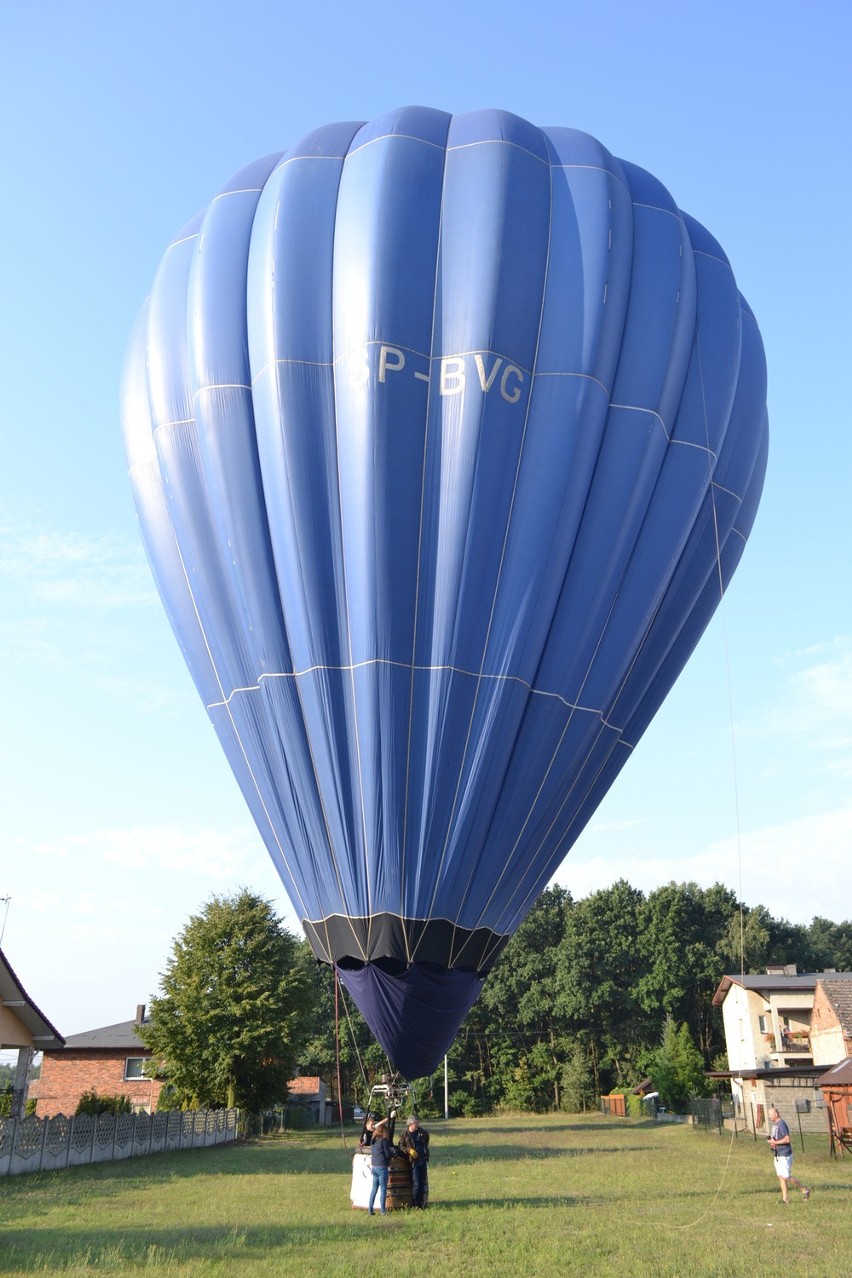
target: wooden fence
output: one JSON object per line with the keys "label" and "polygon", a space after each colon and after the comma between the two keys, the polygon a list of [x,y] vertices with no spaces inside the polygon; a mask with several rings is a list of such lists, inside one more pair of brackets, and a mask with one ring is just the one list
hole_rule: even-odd
{"label": "wooden fence", "polygon": [[239,1110],[170,1111],[151,1115],[144,1112],[134,1114],[39,1118],[31,1116],[21,1119],[0,1120],[0,1176],[58,1169],[95,1162],[116,1160],[174,1150],[203,1147],[233,1141],[238,1138]]}

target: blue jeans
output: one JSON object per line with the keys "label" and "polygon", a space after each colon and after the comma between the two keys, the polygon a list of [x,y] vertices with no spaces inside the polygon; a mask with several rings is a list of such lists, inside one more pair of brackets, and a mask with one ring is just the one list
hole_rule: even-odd
{"label": "blue jeans", "polygon": [[413,1206],[416,1208],[421,1208],[425,1205],[424,1200],[426,1195],[427,1177],[427,1163],[422,1158],[418,1158],[412,1166],[412,1180]]}
{"label": "blue jeans", "polygon": [[372,1167],[372,1184],[369,1202],[369,1212],[373,1215],[375,1196],[379,1191],[380,1210],[381,1214],[386,1214],[386,1199],[388,1180],[388,1167]]}

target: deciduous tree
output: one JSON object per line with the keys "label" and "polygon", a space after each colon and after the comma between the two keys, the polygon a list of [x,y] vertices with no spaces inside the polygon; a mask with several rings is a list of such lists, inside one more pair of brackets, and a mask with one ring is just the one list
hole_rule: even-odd
{"label": "deciduous tree", "polygon": [[212,897],[198,915],[192,917],[174,942],[171,955],[161,978],[160,994],[151,1001],[150,1018],[138,1034],[163,1065],[166,1076],[181,1097],[203,1106],[234,1105],[253,1111],[286,1098],[287,1082],[294,1074],[300,1048],[308,1031],[313,991],[300,955],[300,942],[286,930],[269,901],[245,889],[230,897]]}

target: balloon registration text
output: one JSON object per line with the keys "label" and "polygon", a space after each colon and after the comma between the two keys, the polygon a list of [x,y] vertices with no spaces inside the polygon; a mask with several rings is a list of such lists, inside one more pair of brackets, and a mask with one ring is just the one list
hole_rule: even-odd
{"label": "balloon registration text", "polygon": [[484,395],[495,390],[508,404],[517,404],[521,398],[527,375],[519,366],[487,351],[445,356],[432,360],[420,353],[383,343],[364,347],[348,358],[348,381],[351,388],[360,388],[372,383],[386,384],[400,374],[428,383],[433,380],[440,397],[462,395],[470,388],[479,388]]}

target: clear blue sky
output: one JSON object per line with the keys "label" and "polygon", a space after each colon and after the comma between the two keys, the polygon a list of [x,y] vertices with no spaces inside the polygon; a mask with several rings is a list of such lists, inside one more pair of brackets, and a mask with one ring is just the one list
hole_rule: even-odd
{"label": "clear blue sky", "polygon": [[247,884],[288,908],[192,686],[152,586],[135,528],[118,419],[118,382],[128,331],[169,239],[240,166],[331,120],[368,118],[415,101],[452,111],[501,106],[542,125],[569,125],[593,133],[616,155],[646,167],[720,240],[762,329],[768,357],[771,456],[763,504],[738,576],[686,673],[558,877],[578,896],[623,876],[646,891],[671,879],[720,880],[792,921],[852,917],[852,669],[850,351],[850,6],[843,0],[804,5],[793,1],[526,3],[291,4],[284,0],[83,0],[0,0],[0,109],[4,156],[0,228],[0,666],[2,681],[0,896],[12,895],[3,948],[34,999],[64,1034],[128,1018],[155,989],[172,937],[209,895]]}

